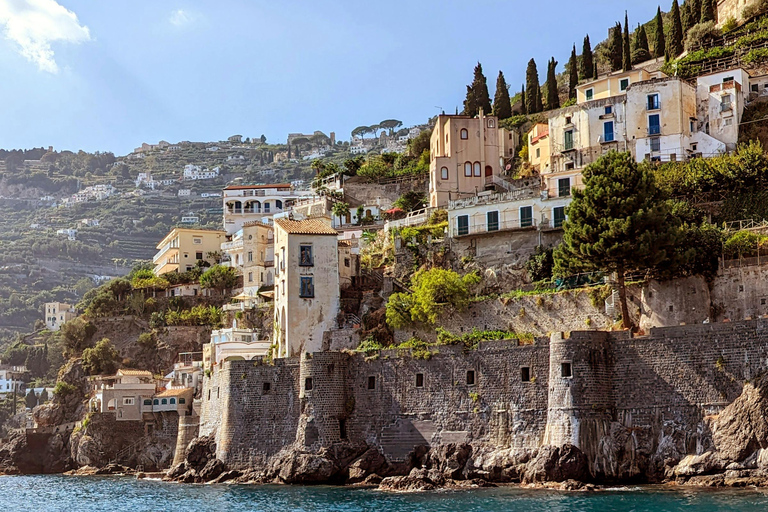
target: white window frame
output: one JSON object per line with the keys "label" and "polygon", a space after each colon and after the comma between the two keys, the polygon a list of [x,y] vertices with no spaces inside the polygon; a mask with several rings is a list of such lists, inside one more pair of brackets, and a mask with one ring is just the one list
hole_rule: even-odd
{"label": "white window frame", "polygon": [[[527,206],[521,206],[519,209],[518,214],[518,218],[520,227],[529,227],[534,226],[534,221],[533,212],[534,214],[533,206],[529,205]],[[523,220],[522,211],[525,209],[530,209],[531,214],[530,218],[531,222],[530,226],[523,226]]]}
{"label": "white window frame", "polygon": [[[501,231],[501,216],[499,210],[490,210],[486,212],[486,231],[490,232]],[[496,221],[496,225],[497,225],[495,230],[490,230],[489,214],[495,213],[497,218]]]}
{"label": "white window frame", "polygon": [[476,177],[482,177],[482,165],[478,162],[474,162],[473,165],[473,176]]}
{"label": "white window frame", "polygon": [[448,180],[449,178],[449,172],[448,168],[444,166],[444,167],[441,168],[441,179],[444,180]]}
{"label": "white window frame", "polygon": [[470,162],[465,162],[464,167],[464,176],[467,177],[471,177],[472,175],[472,163]]}
{"label": "white window frame", "polygon": [[126,406],[131,406],[135,405],[135,398],[133,397],[124,397],[123,400],[123,405]]}
{"label": "white window frame", "polygon": [[585,90],[585,97],[586,101],[590,101],[594,99],[594,88],[590,88]]}
{"label": "white window frame", "polygon": [[[626,91],[631,83],[630,77],[626,77],[619,80],[620,91]],[[624,82],[626,82],[626,86],[622,86]]]}

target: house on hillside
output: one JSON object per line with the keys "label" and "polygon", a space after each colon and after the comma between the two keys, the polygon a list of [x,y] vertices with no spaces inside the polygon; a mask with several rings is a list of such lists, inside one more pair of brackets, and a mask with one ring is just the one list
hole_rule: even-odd
{"label": "house on hillside", "polygon": [[190,270],[200,262],[205,262],[208,266],[217,263],[212,254],[218,254],[222,242],[226,234],[224,231],[186,228],[174,228],[157,246],[158,251],[153,258],[154,272],[157,276],[171,272],[184,272]]}
{"label": "house on hillside", "polygon": [[74,306],[66,303],[54,302],[44,303],[45,317],[45,323],[47,328],[52,331],[58,331],[63,324],[75,318],[76,314]]}
{"label": "house on hillside", "polygon": [[270,222],[273,216],[290,210],[295,201],[303,197],[308,197],[313,194],[309,191],[294,191],[289,183],[282,184],[242,185],[229,185],[223,191],[224,227],[228,234],[233,234],[240,230],[245,223],[258,221],[265,222]]}
{"label": "house on hillside", "polygon": [[149,409],[151,413],[151,400],[158,390],[159,383],[148,370],[120,369],[114,376],[99,376],[89,378],[93,391],[93,395],[89,402],[89,410],[98,413],[114,413],[118,421],[142,421],[145,408],[145,401],[149,400]]}

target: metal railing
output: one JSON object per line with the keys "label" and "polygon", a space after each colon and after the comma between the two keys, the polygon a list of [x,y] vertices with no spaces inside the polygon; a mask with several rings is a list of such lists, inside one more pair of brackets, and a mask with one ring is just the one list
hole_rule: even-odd
{"label": "metal railing", "polygon": [[408,213],[406,217],[402,219],[384,222],[384,230],[387,231],[396,228],[408,227],[426,224],[431,214],[436,209],[432,207],[428,207],[426,208]]}

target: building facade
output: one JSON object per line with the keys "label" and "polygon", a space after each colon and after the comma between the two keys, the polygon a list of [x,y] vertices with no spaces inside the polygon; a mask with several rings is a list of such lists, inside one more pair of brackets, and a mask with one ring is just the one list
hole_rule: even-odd
{"label": "building facade", "polygon": [[259,221],[269,223],[274,215],[289,211],[296,200],[302,197],[311,197],[311,192],[294,191],[290,184],[260,185],[230,185],[223,190],[224,228],[229,235],[233,234],[240,230],[245,223]]}
{"label": "building facade", "polygon": [[214,256],[219,253],[226,234],[224,231],[181,228],[174,228],[157,246],[158,251],[152,260],[155,266],[154,272],[157,276],[171,272],[184,272],[192,269],[200,262],[205,262],[210,265],[217,263]]}
{"label": "building facade", "polygon": [[74,306],[66,303],[54,302],[44,304],[45,314],[45,320],[46,328],[52,331],[58,331],[63,324],[75,318],[76,314]]}
{"label": "building facade", "polygon": [[275,286],[274,291],[275,331],[274,340],[277,345],[277,357],[288,357],[306,352],[313,352],[321,349],[324,332],[336,327],[340,308],[339,287],[338,232],[331,227],[330,219],[316,218],[298,221],[280,218],[275,220]]}

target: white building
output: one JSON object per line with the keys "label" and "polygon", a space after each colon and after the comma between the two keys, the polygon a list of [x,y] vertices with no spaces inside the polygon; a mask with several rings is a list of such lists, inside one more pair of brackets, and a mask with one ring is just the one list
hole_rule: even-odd
{"label": "white building", "polygon": [[191,190],[189,189],[180,189],[178,192],[178,197],[190,197],[191,195]]}
{"label": "white building", "polygon": [[199,166],[191,164],[185,166],[183,173],[183,179],[186,181],[192,181],[213,179],[218,177],[220,172],[220,167],[217,166],[210,170],[206,168],[204,169]]}
{"label": "white building", "polygon": [[303,197],[312,197],[312,191],[294,191],[290,184],[256,185],[231,185],[226,187],[223,192],[223,207],[224,227],[228,234],[232,235],[241,229],[245,223],[258,221],[263,222],[270,222],[273,216],[290,210],[295,201]]}
{"label": "white building", "polygon": [[324,333],[336,327],[340,306],[339,279],[338,232],[330,226],[330,219],[317,218],[298,221],[279,217],[275,222],[275,286],[274,290],[275,316],[275,339],[278,357],[288,357],[321,350]]}
{"label": "white building", "polygon": [[271,348],[272,342],[258,330],[238,328],[236,320],[232,328],[213,330],[211,334],[210,343],[204,347],[204,368],[209,369],[215,365],[220,366],[225,360],[249,360],[267,355]]}
{"label": "white building", "polygon": [[72,241],[76,240],[77,234],[77,229],[69,228],[66,229],[60,229],[56,231],[57,236],[65,236],[69,239],[68,240]]}
{"label": "white building", "polygon": [[17,395],[25,395],[25,382],[28,372],[26,367],[22,366],[12,366],[2,365],[0,368],[0,395],[4,397],[8,394],[12,394],[14,390]]}
{"label": "white building", "polygon": [[76,314],[74,306],[66,303],[54,302],[44,304],[45,314],[45,322],[48,329],[52,331],[58,331],[63,324],[75,318]]}

